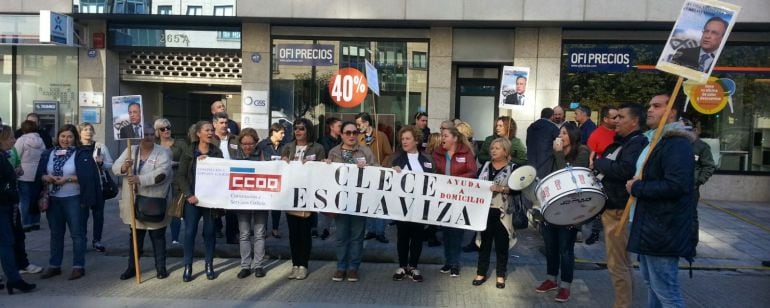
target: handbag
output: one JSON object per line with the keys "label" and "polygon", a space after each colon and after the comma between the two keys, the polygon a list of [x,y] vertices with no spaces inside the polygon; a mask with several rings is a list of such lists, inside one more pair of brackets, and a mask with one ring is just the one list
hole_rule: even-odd
{"label": "handbag", "polygon": [[118,194],[118,188],[116,184],[111,177],[108,172],[99,167],[99,172],[101,180],[102,194],[105,201],[116,197]]}
{"label": "handbag", "polygon": [[164,198],[149,197],[140,195],[136,195],[134,208],[135,214],[135,219],[146,222],[161,222],[165,219],[166,213],[166,199]]}
{"label": "handbag", "polygon": [[174,217],[179,218],[183,218],[183,211],[186,200],[184,197],[184,194],[180,193],[178,197],[171,205],[172,206],[168,208],[168,215]]}
{"label": "handbag", "polygon": [[520,196],[511,197],[509,207],[511,212],[512,224],[514,228],[518,230],[527,228],[529,223],[528,218],[526,214],[526,208],[524,202],[521,198],[521,194]]}
{"label": "handbag", "polygon": [[46,184],[45,187],[41,190],[37,204],[39,209],[40,213],[46,212],[49,206],[49,200],[48,187]]}

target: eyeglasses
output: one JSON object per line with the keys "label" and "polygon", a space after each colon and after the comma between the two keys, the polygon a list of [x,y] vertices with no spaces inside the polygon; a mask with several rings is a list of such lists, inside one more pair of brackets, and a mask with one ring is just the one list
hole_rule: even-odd
{"label": "eyeglasses", "polygon": [[349,131],[345,131],[342,133],[346,136],[357,136],[361,133],[359,131],[355,130],[351,130]]}
{"label": "eyeglasses", "polygon": [[163,127],[159,128],[159,131],[164,132],[169,131],[171,130],[171,126],[167,126],[169,127]]}
{"label": "eyeglasses", "polygon": [[306,129],[306,127],[302,126],[295,126],[294,129],[296,131],[305,131]]}

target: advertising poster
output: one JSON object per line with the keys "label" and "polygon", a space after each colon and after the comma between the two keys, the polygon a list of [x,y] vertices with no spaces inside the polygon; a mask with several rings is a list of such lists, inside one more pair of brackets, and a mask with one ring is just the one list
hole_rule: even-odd
{"label": "advertising poster", "polygon": [[500,98],[499,107],[501,108],[512,109],[525,106],[529,103],[526,94],[527,81],[529,77],[530,68],[524,67],[504,66],[503,71],[500,89]]}
{"label": "advertising poster", "polygon": [[741,7],[736,5],[712,0],[686,0],[656,66],[656,69],[680,76],[698,83],[706,83],[728,38],[730,32],[736,20]]}
{"label": "advertising poster", "polygon": [[132,95],[130,96],[118,96],[112,97],[113,117],[113,126],[114,136],[116,140],[135,139],[139,139],[143,138],[143,112],[142,99],[141,95]]}

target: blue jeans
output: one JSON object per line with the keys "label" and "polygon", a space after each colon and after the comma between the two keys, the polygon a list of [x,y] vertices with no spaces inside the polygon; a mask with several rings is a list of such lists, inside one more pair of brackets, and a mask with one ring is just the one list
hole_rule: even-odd
{"label": "blue jeans", "polygon": [[460,259],[462,242],[464,233],[462,229],[447,227],[442,227],[443,232],[445,265],[448,265],[454,267],[460,267]]}
{"label": "blue jeans", "polygon": [[337,267],[338,270],[356,270],[360,267],[363,251],[363,241],[366,222],[365,217],[351,215],[339,214],[335,217],[336,229],[336,255],[338,260]]}
{"label": "blue jeans", "polygon": [[56,197],[50,197],[50,205],[46,213],[51,234],[50,247],[50,255],[49,265],[53,268],[61,268],[64,251],[64,235],[68,226],[73,244],[73,268],[83,268],[85,265],[86,241],[86,224],[83,218],[88,209],[80,206],[80,195],[62,198]]}
{"label": "blue jeans", "polygon": [[21,213],[22,227],[28,227],[40,224],[40,215],[39,211],[31,211],[32,207],[36,207],[41,187],[38,183],[32,182],[18,181],[19,196]]}
{"label": "blue jeans", "polygon": [[182,223],[182,219],[174,217],[171,221],[170,226],[171,237],[172,241],[179,241],[179,237]]}
{"label": "blue jeans", "polygon": [[192,265],[195,244],[195,240],[198,228],[198,224],[201,218],[203,218],[203,233],[205,248],[205,263],[213,263],[213,258],[216,241],[213,210],[208,208],[200,207],[186,203],[185,204],[184,212],[185,234],[183,247],[184,253],[184,265]]}
{"label": "blue jeans", "polygon": [[640,270],[648,287],[648,302],[647,307],[653,308],[662,307],[684,307],[684,303],[678,278],[678,257],[662,257],[639,254]]}
{"label": "blue jeans", "polygon": [[87,238],[87,228],[89,217],[92,213],[93,217],[93,223],[92,227],[93,235],[93,242],[101,242],[103,232],[104,222],[104,209],[105,203],[103,201],[96,204],[90,205],[90,212],[88,207],[85,209],[83,215],[84,215],[83,220],[84,230],[86,234],[86,240]]}
{"label": "blue jeans", "polygon": [[558,277],[561,270],[561,275],[560,280],[567,283],[573,282],[574,265],[575,261],[574,252],[574,243],[576,239],[577,229],[553,225],[545,222],[542,226],[543,237],[545,244],[547,267],[547,274],[550,276]]}
{"label": "blue jeans", "polygon": [[387,222],[387,220],[378,218],[367,218],[367,225],[368,233],[373,233],[376,235],[380,236],[384,236],[385,229]]}
{"label": "blue jeans", "polygon": [[14,236],[12,227],[13,223],[14,206],[6,205],[2,205],[0,208],[0,261],[2,264],[2,268],[9,283],[14,283],[20,280],[19,270],[17,267],[14,252]]}

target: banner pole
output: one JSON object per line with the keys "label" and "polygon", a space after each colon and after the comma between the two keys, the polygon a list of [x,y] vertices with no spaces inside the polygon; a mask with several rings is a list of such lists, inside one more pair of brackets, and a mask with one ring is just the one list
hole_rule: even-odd
{"label": "banner pole", "polygon": [[[672,94],[669,99],[665,112],[660,120],[656,131],[650,144],[650,148],[646,155],[640,170],[636,171],[642,181],[643,170],[652,152],[660,140],[662,132],[681,87],[683,82],[684,77],[679,77]],[[635,196],[630,195],[625,207],[621,218],[619,227],[615,231],[615,235],[617,236],[621,235],[622,230],[624,230],[629,219],[631,206],[636,200]]]}
{"label": "banner pole", "polygon": [[[379,120],[377,116],[376,103],[376,96],[372,91],[371,96],[372,94],[372,98],[373,114],[374,119],[373,136],[374,134],[376,139],[377,129],[377,124]],[[382,165],[382,162],[380,156],[381,149],[379,149],[376,154],[377,156],[378,164]]]}
{"label": "banner pole", "polygon": [[[135,191],[136,187],[134,184],[130,184],[130,212],[131,222],[132,242],[134,261],[136,281],[137,285],[141,283],[141,272],[139,262],[139,257],[137,243],[136,225],[135,208]],[[131,152],[131,139],[127,139],[127,145],[128,149],[129,159],[132,157]],[[129,168],[128,176],[133,176],[133,168]],[[138,147],[136,151],[141,151]]]}

